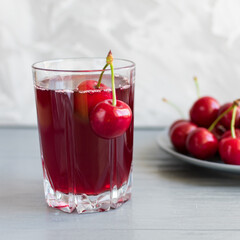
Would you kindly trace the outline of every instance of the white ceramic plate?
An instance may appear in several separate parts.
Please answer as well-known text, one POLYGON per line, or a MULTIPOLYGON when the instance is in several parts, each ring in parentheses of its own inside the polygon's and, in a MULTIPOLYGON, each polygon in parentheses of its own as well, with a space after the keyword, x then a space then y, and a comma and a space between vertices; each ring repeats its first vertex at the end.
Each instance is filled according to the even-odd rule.
POLYGON ((224 172, 236 173, 240 173, 240 166, 224 164, 220 159, 216 158, 208 160, 202 160, 186 155, 177 152, 173 147, 168 136, 168 129, 162 131, 157 138, 158 145, 166 152, 175 157, 185 162, 201 167, 207 168, 224 172))

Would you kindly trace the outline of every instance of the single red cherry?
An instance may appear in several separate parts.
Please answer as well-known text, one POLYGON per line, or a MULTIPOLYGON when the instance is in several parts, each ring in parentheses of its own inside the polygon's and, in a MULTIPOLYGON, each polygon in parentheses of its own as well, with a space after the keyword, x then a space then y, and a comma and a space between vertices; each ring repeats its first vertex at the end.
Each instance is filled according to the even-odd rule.
POLYGON ((222 139, 219 144, 219 151, 221 158, 222 159, 224 163, 236 165, 240 165, 240 139, 238 138, 227 137, 222 139))
MULTIPOLYGON (((220 124, 224 126, 227 130, 230 129, 231 122, 232 118, 232 114, 233 110, 231 110, 231 111, 224 115, 220 121, 220 124)), ((222 105, 219 110, 218 112, 218 116, 224 112, 230 107, 232 106, 232 103, 227 103, 223 105, 222 105)), ((236 127, 240 126, 240 109, 238 106, 237 108, 235 122, 235 127, 236 127)))
POLYGON ((84 121, 88 121, 89 115, 89 114, 95 106, 98 103, 102 101, 107 99, 111 99, 112 94, 110 88, 102 83, 100 85, 98 89, 97 86, 98 82, 94 80, 87 80, 82 82, 81 82, 77 88, 77 90, 74 94, 74 105, 75 111, 80 118, 80 119, 84 121))
POLYGON ((207 97, 202 97, 197 100, 193 105, 190 110, 190 117, 191 121, 201 127, 204 127, 208 128, 211 124, 217 117, 219 108, 220 108, 220 105, 217 100, 211 97, 205 96, 207 97))
POLYGON ((191 132, 187 137, 186 142, 186 146, 189 153, 195 157, 201 159, 207 159, 215 155, 218 149, 218 141, 214 134, 204 128, 197 128, 191 132))
POLYGON ((112 100, 108 99, 97 104, 92 111, 90 116, 90 120, 91 126, 95 133, 99 136, 103 138, 109 139, 110 138, 115 138, 121 135, 129 128, 132 118, 132 112, 129 106, 125 103, 117 99, 116 106, 112 106, 112 100))
POLYGON ((180 120, 177 120, 171 124, 170 128, 169 126, 169 131, 168 132, 170 137, 172 129, 177 125, 180 123, 186 122, 190 123, 190 121, 188 120, 182 119, 178 119, 180 120))
POLYGON ((187 153, 186 145, 186 141, 188 134, 192 131, 198 127, 194 124, 190 122, 180 122, 173 127, 170 133, 170 138, 172 143, 176 150, 182 153, 187 153))
MULTIPOLYGON (((231 137, 231 130, 226 131, 222 136, 221 135, 220 141, 223 139, 230 137, 231 137)), ((235 129, 236 138, 240 138, 240 129, 235 129)))
POLYGON ((106 139, 115 138, 123 134, 129 127, 132 120, 132 112, 130 107, 125 103, 121 101, 116 99, 116 94, 114 74, 113 61, 113 57, 111 51, 109 51, 106 61, 106 65, 104 66, 104 70, 110 64, 111 73, 112 93, 112 99, 105 100, 98 103, 93 109, 90 115, 90 120, 91 126, 94 132, 99 136, 106 139))

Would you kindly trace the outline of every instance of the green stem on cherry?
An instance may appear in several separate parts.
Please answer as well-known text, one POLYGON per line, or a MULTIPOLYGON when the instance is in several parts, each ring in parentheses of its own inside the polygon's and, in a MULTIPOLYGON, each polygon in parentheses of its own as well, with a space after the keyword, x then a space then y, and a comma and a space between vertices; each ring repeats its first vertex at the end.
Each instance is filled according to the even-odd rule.
POLYGON ((235 129, 235 122, 237 107, 236 103, 233 108, 233 110, 231 122, 231 132, 232 138, 236 138, 235 129))
POLYGON ((116 100, 117 102, 116 97, 115 82, 114 72, 113 61, 113 57, 111 51, 111 49, 109 52, 106 61, 107 59, 107 64, 109 64, 111 69, 111 76, 112 92, 112 105, 115 106, 116 106, 116 100))
POLYGON ((196 86, 197 94, 198 98, 200 98, 200 90, 197 77, 196 76, 193 78, 196 86))
POLYGON ((162 101, 168 104, 177 111, 182 118, 185 118, 183 113, 177 105, 170 101, 165 98, 162 98, 162 101))
POLYGON ((114 106, 116 106, 116 93, 115 86, 114 71, 113 64, 111 63, 110 65, 111 69, 111 73, 112 87, 112 99, 113 97, 112 104, 114 106))
POLYGON ((231 134, 232 138, 236 138, 235 127, 236 116, 237 108, 239 105, 239 103, 240 99, 234 101, 232 107, 233 105, 233 110, 231 122, 231 134))
POLYGON ((217 117, 215 121, 212 123, 208 129, 208 131, 210 131, 211 132, 217 124, 222 118, 223 117, 229 112, 233 109, 235 104, 233 103, 232 105, 221 114, 217 117))
POLYGON ((115 106, 116 106, 116 101, 117 101, 116 97, 115 82, 114 71, 113 62, 113 58, 111 50, 110 50, 108 54, 106 59, 106 63, 100 75, 98 82, 96 86, 97 89, 101 87, 100 86, 103 74, 104 74, 105 70, 108 66, 109 64, 110 66, 111 72, 111 76, 112 92, 112 105, 115 106))
POLYGON ((234 114, 234 112, 233 112, 231 124, 231 133, 233 133, 234 132, 234 136, 235 135, 235 131, 234 131, 232 131, 232 125, 233 123, 233 127, 234 129, 235 121, 237 107, 239 106, 240 99, 238 99, 234 101, 231 106, 227 109, 221 114, 217 117, 217 118, 211 125, 208 129, 208 131, 210 131, 211 132, 217 124, 222 118, 225 115, 229 112, 234 109, 236 109, 234 114), (233 114, 234 116, 234 121, 233 118, 233 114))
POLYGON ((98 90, 100 87, 100 86, 103 74, 105 71, 105 70, 109 64, 107 62, 104 67, 105 68, 103 68, 101 73, 97 84, 96 87, 98 90))

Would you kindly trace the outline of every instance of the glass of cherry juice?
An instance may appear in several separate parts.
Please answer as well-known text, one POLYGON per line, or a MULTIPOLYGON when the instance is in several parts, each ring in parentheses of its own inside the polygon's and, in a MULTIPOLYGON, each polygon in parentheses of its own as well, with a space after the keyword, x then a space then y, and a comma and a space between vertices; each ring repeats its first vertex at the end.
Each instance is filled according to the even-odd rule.
POLYGON ((98 135, 91 126, 90 117, 92 111, 98 103, 107 99, 112 99, 111 68, 102 69, 107 60, 103 58, 80 58, 78 59, 64 59, 44 61, 33 64, 33 73, 41 153, 43 172, 45 198, 48 205, 66 212, 71 213, 76 209, 78 213, 107 211, 111 208, 117 208, 131 198, 132 176, 133 134, 133 123, 135 72, 135 64, 131 61, 120 59, 113 59, 114 71, 116 98, 127 104, 133 112, 131 122, 126 131, 119 136, 112 138, 105 138, 98 135), (94 88, 99 79, 102 72, 101 88, 94 88))

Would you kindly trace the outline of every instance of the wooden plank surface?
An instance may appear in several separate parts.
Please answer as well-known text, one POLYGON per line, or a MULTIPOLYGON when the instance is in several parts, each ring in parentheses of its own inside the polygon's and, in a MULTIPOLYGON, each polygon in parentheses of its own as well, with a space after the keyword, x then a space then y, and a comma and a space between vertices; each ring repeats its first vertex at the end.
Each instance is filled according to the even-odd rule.
POLYGON ((159 131, 155 130, 136 130, 135 133, 133 198, 119 209, 104 213, 79 215, 75 213, 67 214, 47 207, 43 196, 42 175, 37 133, 37 129, 8 129, 0 128, 0 239, 35 239, 84 239, 185 239, 240 239, 240 176, 220 173, 190 166, 168 155, 160 150, 155 141, 159 131))

